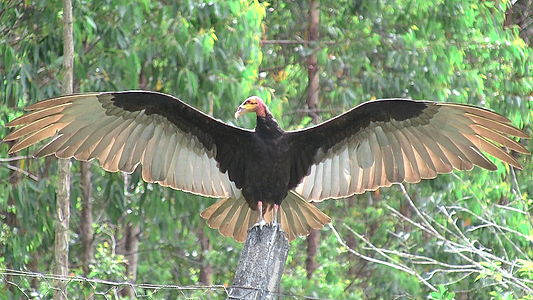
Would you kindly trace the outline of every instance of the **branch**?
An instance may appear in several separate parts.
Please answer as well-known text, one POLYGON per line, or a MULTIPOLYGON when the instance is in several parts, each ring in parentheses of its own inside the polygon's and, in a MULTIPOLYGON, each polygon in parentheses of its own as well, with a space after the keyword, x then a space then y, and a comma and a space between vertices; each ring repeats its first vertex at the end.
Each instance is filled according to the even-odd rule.
POLYGON ((0 163, 16 161, 21 160, 33 158, 30 156, 14 156, 16 157, 0 158, 0 163))
MULTIPOLYGON (((452 206, 439 206, 436 214, 431 214, 418 207, 406 190, 404 186, 400 185, 403 194, 415 214, 412 218, 402 215, 399 211, 388 205, 384 205, 394 216, 414 227, 414 231, 420 230, 425 235, 436 239, 442 246, 443 252, 454 254, 450 263, 436 259, 442 257, 451 257, 447 255, 442 256, 437 253, 431 257, 410 253, 413 246, 403 234, 390 233, 399 240, 398 247, 405 247, 405 251, 377 247, 367 238, 345 225, 348 231, 363 242, 361 249, 380 255, 383 259, 363 255, 354 249, 350 249, 332 226, 331 227, 341 245, 357 256, 368 261, 388 266, 415 276, 420 282, 429 287, 434 287, 441 284, 446 286, 455 284, 475 274, 487 277, 495 281, 479 281, 482 288, 495 284, 507 288, 514 288, 527 295, 533 293, 532 285, 533 281, 516 275, 521 264, 519 259, 529 260, 526 251, 522 251, 513 240, 519 239, 528 242, 532 241, 529 237, 513 229, 497 223, 488 215, 478 215, 467 208, 456 205, 452 206), (472 239, 469 234, 482 229, 488 229, 494 236, 495 243, 499 243, 499 247, 504 248, 503 240, 507 242, 516 250, 513 257, 504 249, 504 255, 499 255, 492 249, 484 245, 476 239, 472 239), (466 230, 459 227, 456 212, 466 213, 477 219, 481 224, 466 230), (439 273, 445 276, 434 276, 439 273)), ((504 208, 522 214, 528 215, 520 210, 504 208)))
POLYGON ((435 287, 425 280, 418 274, 413 270, 403 265, 392 263, 374 258, 364 255, 356 251, 348 246, 341 237, 340 235, 331 223, 328 223, 328 225, 335 235, 339 243, 343 246, 350 252, 355 255, 367 261, 376 263, 388 266, 395 269, 405 272, 416 277, 429 288, 433 291, 438 291, 435 287))
POLYGON ((39 181, 39 177, 38 177, 34 175, 29 172, 14 166, 8 164, 7 167, 9 169, 14 171, 19 172, 27 176, 31 179, 35 181, 39 181))
POLYGON ((332 45, 338 43, 334 41, 319 41, 321 42, 307 40, 303 40, 297 39, 299 40, 261 40, 261 45, 268 45, 272 44, 285 45, 295 45, 293 44, 302 45, 306 45, 319 43, 321 44, 332 45))

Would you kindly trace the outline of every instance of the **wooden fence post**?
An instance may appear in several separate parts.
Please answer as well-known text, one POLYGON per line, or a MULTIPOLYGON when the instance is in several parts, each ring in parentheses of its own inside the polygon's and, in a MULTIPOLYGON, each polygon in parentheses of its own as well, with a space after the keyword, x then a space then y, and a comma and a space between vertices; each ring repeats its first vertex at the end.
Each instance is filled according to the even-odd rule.
POLYGON ((284 232, 280 229, 279 225, 273 226, 266 225, 261 229, 255 226, 248 231, 248 236, 240 256, 232 287, 229 288, 229 292, 228 299, 252 299, 256 300, 271 299, 278 299, 281 278, 287 258, 289 247, 288 241, 284 232))

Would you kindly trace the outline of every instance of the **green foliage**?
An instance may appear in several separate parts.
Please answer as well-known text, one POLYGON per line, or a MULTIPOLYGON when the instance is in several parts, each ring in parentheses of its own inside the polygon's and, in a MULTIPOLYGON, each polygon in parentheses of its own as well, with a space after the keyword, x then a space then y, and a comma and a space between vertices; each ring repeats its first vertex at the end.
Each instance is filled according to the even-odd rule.
MULTIPOLYGON (((532 51, 518 36, 518 27, 502 28, 508 1, 441 0, 349 1, 320 1, 320 41, 315 44, 261 44, 260 40, 296 40, 307 36, 307 1, 231 1, 74 0, 75 76, 77 92, 134 89, 149 89, 173 94, 201 110, 231 123, 235 106, 252 93, 263 98, 284 128, 304 128, 312 121, 301 108, 305 108, 307 81, 306 57, 315 50, 319 61, 321 89, 319 107, 324 120, 367 100, 388 97, 405 97, 473 104, 496 110, 532 135, 531 96, 533 92, 532 51)), ((523 170, 513 170, 497 161, 498 172, 480 170, 446 175, 407 187, 418 207, 445 230, 447 240, 490 250, 494 256, 516 264, 513 270, 497 259, 483 260, 473 254, 464 254, 481 266, 467 276, 463 273, 431 273, 437 266, 407 264, 438 289, 434 292, 413 275, 356 257, 339 244, 330 228, 322 230, 317 269, 312 279, 306 279, 304 239, 293 242, 282 283, 283 292, 290 295, 353 299, 390 299, 402 295, 409 298, 452 299, 467 296, 474 299, 532 299, 516 286, 506 283, 509 277, 533 280, 532 223, 530 215, 533 195, 531 157, 522 157, 523 170), (466 234, 466 239, 456 235, 457 229, 466 234), (487 220, 501 227, 486 226, 487 220)), ((126 221, 139 224, 141 231, 137 282, 198 285, 200 269, 208 262, 213 268, 213 283, 230 285, 241 245, 208 229, 197 214, 215 201, 141 182, 138 173, 133 173, 134 194, 126 199, 122 175, 103 172, 95 163, 92 180, 94 202, 96 258, 88 277, 121 281, 125 278, 124 259, 113 251, 113 240, 121 238, 120 228, 126 221), (204 229, 213 249, 202 253, 197 237, 204 229)), ((3 124, 21 114, 21 108, 40 99, 59 95, 62 57, 61 1, 0 1, 0 137, 8 133, 3 124)), ((12 165, 38 177, 36 181, 0 165, 0 268, 37 270, 46 273, 52 260, 56 170, 54 159, 26 160, 12 165)), ((416 214, 399 189, 392 187, 344 201, 326 201, 319 207, 331 216, 340 235, 352 241, 351 247, 370 258, 385 259, 346 228, 363 235, 373 246, 397 251, 389 257, 394 264, 406 262, 399 252, 428 257, 455 266, 465 262, 444 243, 393 214, 392 208, 417 221, 416 214)), ((74 275, 82 275, 78 232, 80 212, 79 164, 73 165, 72 203, 73 207, 71 257, 74 275)), ((36 283, 21 279, 16 283, 26 292, 51 297, 51 282, 36 283)), ((107 285, 69 284, 69 293, 87 295, 93 291, 106 291, 107 285)), ((140 292, 154 299, 175 297, 175 293, 147 289, 140 292)), ((23 297, 22 292, 10 286, 7 297, 0 294, 0 299, 23 297)), ((252 128, 252 118, 239 119, 237 125, 252 128)), ((0 144, 1 157, 7 157, 7 144, 0 144)), ((205 292, 193 293, 187 296, 205 297, 205 292)), ((529 140, 525 147, 533 150, 529 140)), ((30 155, 29 150, 17 155, 30 155)))
POLYGON ((95 264, 88 266, 90 267, 90 271, 87 278, 95 278, 119 281, 122 281, 128 279, 124 277, 125 268, 124 265, 125 261, 124 256, 114 254, 108 242, 101 243, 103 244, 98 244, 95 248, 95 264))
POLYGON ((438 291, 437 291, 430 293, 429 298, 429 299, 434 300, 454 300, 455 298, 455 293, 448 291, 446 287, 442 285, 441 284, 438 288, 438 291))

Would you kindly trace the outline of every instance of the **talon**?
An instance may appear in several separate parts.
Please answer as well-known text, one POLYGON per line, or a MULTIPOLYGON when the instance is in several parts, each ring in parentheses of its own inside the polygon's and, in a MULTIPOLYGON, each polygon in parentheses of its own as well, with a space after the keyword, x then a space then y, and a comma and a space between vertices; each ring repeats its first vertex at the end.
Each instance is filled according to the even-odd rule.
POLYGON ((274 204, 273 212, 272 225, 278 225, 278 216, 279 206, 278 204, 274 204))
POLYGON ((254 224, 253 227, 258 227, 262 230, 264 228, 262 227, 268 224, 263 220, 260 220, 260 221, 254 224))
MULTIPOLYGON (((265 223, 263 217, 263 205, 262 201, 258 201, 257 205, 258 209, 258 222, 257 224, 265 223)), ((262 224, 261 227, 262 229, 262 224)))

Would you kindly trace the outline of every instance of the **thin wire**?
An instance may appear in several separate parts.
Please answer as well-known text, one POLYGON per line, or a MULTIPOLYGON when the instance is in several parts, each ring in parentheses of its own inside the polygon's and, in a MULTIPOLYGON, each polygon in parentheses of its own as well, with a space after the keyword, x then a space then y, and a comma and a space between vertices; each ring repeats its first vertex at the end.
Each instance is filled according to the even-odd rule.
POLYGON ((168 284, 154 284, 142 283, 136 284, 124 281, 122 282, 118 282, 94 278, 94 279, 78 276, 72 276, 68 275, 66 276, 51 274, 33 272, 10 269, 2 269, 0 271, 0 275, 11 276, 16 276, 55 280, 84 282, 116 286, 126 286, 143 288, 150 289, 165 289, 188 290, 220 289, 226 290, 226 286, 222 285, 199 285, 183 286, 168 284))
MULTIPOLYGON (((17 270, 4 268, 0 268, 0 276, 12 276, 36 278, 41 279, 58 280, 72 282, 86 282, 90 284, 93 289, 97 288, 92 284, 100 284, 112 286, 110 290, 122 286, 126 287, 156 290, 167 290, 192 291, 223 290, 227 297, 231 297, 229 292, 232 288, 245 289, 258 292, 264 292, 265 294, 276 295, 298 299, 325 300, 331 300, 333 299, 296 294, 271 291, 259 288, 247 286, 206 285, 197 285, 183 286, 168 284, 159 284, 139 283, 137 284, 125 281, 119 282, 94 278, 94 279, 78 276, 67 276, 45 273, 17 270)), ((22 290, 15 282, 7 282, 16 286, 22 291, 22 290)))

